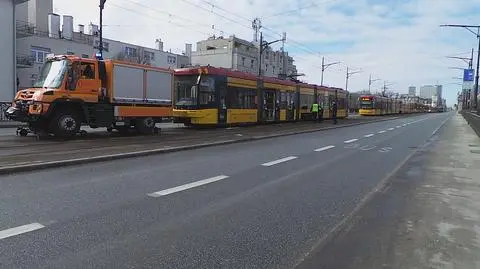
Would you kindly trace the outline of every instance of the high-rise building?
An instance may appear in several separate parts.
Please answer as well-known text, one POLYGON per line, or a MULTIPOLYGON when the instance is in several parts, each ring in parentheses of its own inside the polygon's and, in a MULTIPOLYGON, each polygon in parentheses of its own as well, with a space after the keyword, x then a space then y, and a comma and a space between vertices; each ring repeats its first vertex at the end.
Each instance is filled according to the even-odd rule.
POLYGON ((441 103, 442 97, 442 85, 425 85, 420 87, 420 91, 419 96, 423 98, 432 98, 432 96, 434 96, 438 99, 434 101, 436 102, 434 103, 441 103))
POLYGON ((414 86, 410 86, 408 89, 408 94, 411 96, 415 96, 416 94, 416 87, 414 86))

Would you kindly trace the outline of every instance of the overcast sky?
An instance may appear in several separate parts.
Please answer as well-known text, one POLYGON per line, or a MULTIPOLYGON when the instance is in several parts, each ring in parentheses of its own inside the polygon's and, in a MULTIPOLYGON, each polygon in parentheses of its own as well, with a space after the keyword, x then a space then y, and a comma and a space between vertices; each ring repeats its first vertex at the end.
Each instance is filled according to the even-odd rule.
MULTIPOLYGON (((368 89, 368 80, 370 73, 376 79, 387 80, 392 90, 406 94, 409 85, 419 86, 426 84, 444 84, 443 91, 449 105, 454 104, 461 81, 451 77, 462 77, 462 72, 448 67, 466 67, 465 63, 460 60, 445 58, 449 56, 469 57, 471 48, 477 47, 476 37, 464 29, 456 28, 440 28, 439 24, 480 24, 480 0, 301 0, 295 1, 275 0, 107 0, 104 12, 104 37, 154 48, 154 39, 161 38, 164 42, 164 49, 179 53, 184 51, 185 43, 195 43, 213 34, 234 35, 252 41, 251 21, 256 17, 261 18, 264 35, 268 41, 281 38, 281 32, 287 32, 287 49, 294 58, 299 72, 306 75, 303 79, 311 83, 320 83, 321 57, 325 55, 327 62, 340 61, 339 65, 332 66, 325 72, 324 84, 345 88, 346 67, 362 71, 352 76, 349 82, 349 91, 368 89)), ((74 16, 74 24, 87 24, 91 21, 98 24, 98 0, 54 0, 54 13, 74 16)), ((377 91, 383 84, 381 80, 374 83, 372 88, 377 91)))

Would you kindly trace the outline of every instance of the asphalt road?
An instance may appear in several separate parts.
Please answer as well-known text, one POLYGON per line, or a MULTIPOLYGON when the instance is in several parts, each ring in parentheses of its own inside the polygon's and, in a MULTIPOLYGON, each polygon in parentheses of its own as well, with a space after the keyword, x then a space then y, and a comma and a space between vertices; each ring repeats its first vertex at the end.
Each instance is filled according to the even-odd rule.
POLYGON ((292 268, 299 264, 374 188, 417 147, 423 144, 452 113, 424 115, 319 132, 147 157, 55 169, 0 177, 0 267, 5 268, 292 268))

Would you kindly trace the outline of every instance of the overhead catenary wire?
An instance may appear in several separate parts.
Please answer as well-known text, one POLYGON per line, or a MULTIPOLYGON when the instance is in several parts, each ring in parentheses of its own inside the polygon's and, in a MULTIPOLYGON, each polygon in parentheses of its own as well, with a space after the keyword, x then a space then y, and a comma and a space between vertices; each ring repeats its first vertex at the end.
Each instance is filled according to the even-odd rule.
MULTIPOLYGON (((156 20, 158 20, 161 18, 154 16, 153 16, 147 13, 143 13, 136 10, 118 5, 114 3, 110 3, 109 5, 121 9, 137 14, 144 16, 146 16, 156 20)), ((170 20, 166 21, 170 24, 175 25, 179 27, 189 29, 207 36, 211 35, 210 34, 206 32, 201 31, 192 27, 186 26, 188 25, 184 25, 174 22, 173 22, 170 20)))

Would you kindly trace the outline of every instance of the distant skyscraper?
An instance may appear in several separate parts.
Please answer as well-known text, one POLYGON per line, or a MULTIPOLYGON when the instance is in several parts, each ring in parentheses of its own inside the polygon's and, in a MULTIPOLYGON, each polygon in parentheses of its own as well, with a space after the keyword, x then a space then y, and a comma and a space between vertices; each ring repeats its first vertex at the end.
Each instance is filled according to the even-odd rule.
POLYGON ((436 96, 437 100, 434 102, 439 103, 440 103, 442 99, 442 85, 425 85, 420 87, 420 94, 419 92, 420 97, 425 98, 432 98, 432 96, 436 96))
POLYGON ((416 87, 414 86, 410 86, 408 89, 408 94, 411 96, 415 96, 416 94, 416 87))

